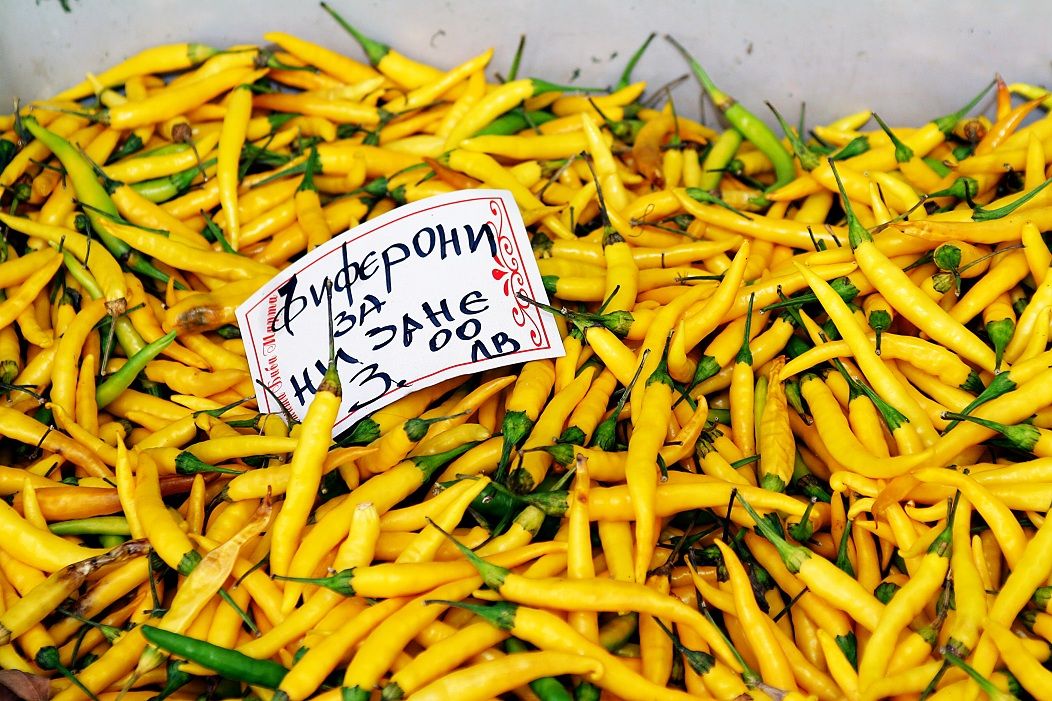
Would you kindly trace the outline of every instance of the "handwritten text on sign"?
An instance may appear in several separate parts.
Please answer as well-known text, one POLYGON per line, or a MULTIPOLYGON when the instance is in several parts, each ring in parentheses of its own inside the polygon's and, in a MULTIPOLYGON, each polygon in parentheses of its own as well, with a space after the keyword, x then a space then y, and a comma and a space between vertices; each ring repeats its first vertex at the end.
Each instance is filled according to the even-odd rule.
POLYGON ((547 301, 522 220, 511 194, 497 189, 450 193, 403 206, 340 235, 287 268, 238 308, 237 314, 254 378, 267 387, 256 389, 260 410, 275 412, 282 408, 301 420, 327 367, 330 320, 326 286, 332 286, 332 325, 344 401, 334 433, 345 431, 357 420, 411 392, 457 376, 564 353, 553 316, 522 300, 519 294, 538 301, 547 301))

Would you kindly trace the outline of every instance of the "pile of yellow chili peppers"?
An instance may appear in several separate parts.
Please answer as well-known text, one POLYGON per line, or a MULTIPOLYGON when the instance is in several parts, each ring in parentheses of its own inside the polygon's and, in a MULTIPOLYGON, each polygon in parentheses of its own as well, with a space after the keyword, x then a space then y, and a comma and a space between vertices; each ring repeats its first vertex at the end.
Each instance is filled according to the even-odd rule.
POLYGON ((890 127, 868 111, 801 133, 781 120, 783 139, 687 60, 729 126, 718 131, 678 114, 666 90, 648 98, 627 71, 615 88, 595 95, 512 74, 494 82, 489 51, 449 69, 427 66, 363 36, 336 16, 365 50, 365 62, 281 31, 224 51, 193 43, 151 48, 0 121, 0 667, 47 678, 56 701, 392 699, 899 699, 1052 698, 1052 432, 1052 257, 1043 232, 1052 229, 1052 115, 1042 89, 997 81, 991 116, 970 116, 976 104, 918 127, 890 127), (520 207, 563 334, 567 354, 419 389, 330 440, 342 398, 332 367, 301 424, 259 413, 233 309, 291 260, 361 222, 428 196, 476 186, 510 189, 520 207))

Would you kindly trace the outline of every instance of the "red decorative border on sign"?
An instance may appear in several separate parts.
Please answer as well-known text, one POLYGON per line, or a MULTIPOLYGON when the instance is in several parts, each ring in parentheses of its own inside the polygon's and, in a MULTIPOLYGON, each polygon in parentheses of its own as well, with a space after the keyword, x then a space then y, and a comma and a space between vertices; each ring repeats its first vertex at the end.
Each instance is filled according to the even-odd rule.
POLYGON ((490 211, 499 218, 496 227, 496 247, 497 253, 494 257, 495 266, 491 274, 495 280, 502 281, 502 290, 504 295, 510 298, 514 305, 511 316, 514 323, 524 329, 528 321, 532 328, 529 332, 529 336, 535 348, 541 347, 544 332, 540 320, 529 313, 530 308, 537 309, 521 299, 519 294, 527 288, 528 282, 522 270, 521 259, 515 246, 515 238, 510 234, 511 227, 504 228, 505 220, 501 213, 499 200, 491 200, 489 204, 490 211))

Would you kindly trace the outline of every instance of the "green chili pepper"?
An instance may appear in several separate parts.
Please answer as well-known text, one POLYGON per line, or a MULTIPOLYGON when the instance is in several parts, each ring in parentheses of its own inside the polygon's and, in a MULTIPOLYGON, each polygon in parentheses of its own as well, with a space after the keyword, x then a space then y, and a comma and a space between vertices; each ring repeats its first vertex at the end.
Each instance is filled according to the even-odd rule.
POLYGON ((117 258, 124 261, 134 271, 167 282, 168 277, 151 263, 136 252, 126 243, 108 233, 99 223, 100 214, 120 215, 104 186, 96 178, 96 167, 75 147, 65 139, 44 128, 33 117, 29 116, 22 119, 23 125, 36 139, 49 148, 62 164, 80 202, 96 210, 89 209, 87 214, 94 230, 108 250, 117 258))
POLYGON ((601 689, 590 682, 582 680, 574 690, 574 701, 599 701, 601 698, 601 689))
POLYGON ((538 126, 555 119, 554 115, 546 111, 533 111, 527 112, 520 109, 514 109, 497 118, 474 134, 474 136, 495 135, 514 135, 525 129, 538 126))
POLYGON ((100 409, 106 406, 127 389, 149 362, 166 349, 176 338, 177 332, 173 330, 145 346, 131 357, 127 361, 118 371, 107 376, 106 380, 96 387, 96 399, 100 409))
POLYGON ((275 690, 288 672, 287 668, 273 661, 253 658, 236 651, 214 645, 205 641, 169 632, 153 626, 143 625, 140 630, 148 642, 170 653, 214 670, 222 677, 275 690))
POLYGON ((185 170, 162 177, 135 183, 129 186, 146 199, 155 203, 165 202, 183 194, 188 190, 193 180, 201 173, 216 164, 216 159, 212 158, 185 170))
POLYGON ((732 126, 769 158, 775 170, 776 181, 766 189, 773 190, 792 181, 797 177, 793 157, 770 128, 738 102, 717 87, 702 67, 683 46, 670 36, 665 36, 672 43, 688 62, 694 74, 717 107, 732 126))
POLYGON ((126 517, 120 516, 99 516, 88 518, 48 523, 49 530, 56 535, 108 535, 125 536, 132 535, 126 517))

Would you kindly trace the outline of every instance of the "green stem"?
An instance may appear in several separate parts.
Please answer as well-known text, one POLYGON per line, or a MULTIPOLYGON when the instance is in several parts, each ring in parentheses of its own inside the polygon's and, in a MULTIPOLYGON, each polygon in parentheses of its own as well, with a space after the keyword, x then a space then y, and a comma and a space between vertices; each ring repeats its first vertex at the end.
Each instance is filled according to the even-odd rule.
POLYGON ((775 170, 776 181, 768 187, 768 191, 776 189, 796 179, 796 173, 793 157, 770 128, 738 102, 718 88, 701 66, 682 45, 670 36, 665 36, 687 60, 694 74, 717 107, 724 115, 728 122, 770 159, 775 170))
POLYGON ((802 564, 813 555, 805 548, 788 543, 767 520, 761 517, 741 494, 737 489, 734 496, 754 521, 757 529, 764 537, 774 545, 787 568, 794 573, 798 572, 802 564))
POLYGON ((691 187, 686 189, 686 194, 695 200, 704 204, 710 204, 719 206, 730 211, 747 220, 752 220, 746 214, 728 204, 719 197, 704 189, 691 187))
POLYGON ((372 66, 376 66, 390 51, 392 47, 367 37, 349 23, 330 6, 325 2, 321 2, 320 5, 335 21, 357 41, 365 53, 372 66))
POLYGON ((1044 189, 1052 182, 1052 176, 1041 184, 1021 197, 1010 203, 995 209, 989 209, 979 206, 973 207, 972 220, 976 222, 990 221, 1004 217, 1010 214, 1024 204, 1032 199, 1044 189))
POLYGON ((464 411, 454 415, 446 416, 434 417, 426 419, 419 417, 413 418, 404 422, 402 428, 406 436, 412 441, 417 442, 423 439, 426 435, 429 429, 433 424, 463 416, 469 412, 464 411))
POLYGON ((1000 373, 1000 370, 1005 350, 1014 335, 1015 323, 1013 319, 1009 318, 994 320, 985 325, 985 329, 988 337, 993 345, 995 352, 995 373, 1000 373))
POLYGON ((570 93, 577 92, 601 92, 605 90, 604 88, 590 87, 583 87, 553 83, 543 79, 537 78, 529 78, 533 87, 533 96, 551 92, 566 92, 570 93))
MULTIPOLYGON (((959 412, 962 415, 967 415, 983 404, 1016 389, 1017 385, 1010 377, 1011 372, 1003 372, 994 376, 989 385, 973 400, 959 412)), ((955 420, 947 426, 943 433, 950 431, 959 421, 955 420)))
POLYGON ((339 446, 344 447, 356 445, 367 445, 380 437, 380 425, 369 416, 355 423, 346 435, 340 437, 337 442, 339 446))
POLYGON ((849 233, 849 244, 854 251, 861 243, 873 241, 872 237, 868 230, 864 227, 858 219, 853 210, 839 174, 834 164, 830 162, 830 167, 836 181, 847 220, 849 233))
POLYGON ((785 120, 771 102, 765 102, 774 115, 789 142, 801 166, 804 170, 809 172, 815 169, 820 163, 820 157, 818 153, 810 149, 800 136, 785 120))
POLYGON ((753 309, 755 294, 750 294, 747 311, 742 343, 740 348, 735 358, 735 362, 747 364, 751 366, 753 362, 753 358, 750 347, 750 339, 753 309))
POLYGON ((943 412, 942 417, 946 419, 951 419, 957 421, 967 421, 984 427, 1002 434, 1014 447, 1027 452, 1032 451, 1042 435, 1039 428, 1028 424, 1017 424, 1011 426, 998 422, 974 416, 951 412, 943 412))
POLYGON ((237 470, 219 467, 208 464, 188 451, 182 451, 176 456, 175 463, 176 472, 179 474, 189 475, 196 474, 230 474, 234 475, 241 474, 242 470, 237 470))
POLYGON ((1010 694, 1003 693, 987 679, 980 674, 963 660, 949 652, 944 652, 943 656, 946 661, 964 671, 980 688, 988 697, 992 701, 1015 701, 1016 697, 1010 694))
POLYGON ((83 693, 93 701, 99 701, 97 696, 80 681, 75 674, 67 668, 61 663, 58 649, 53 646, 42 647, 37 653, 35 661, 37 665, 46 670, 54 670, 58 672, 67 679, 83 693))
POLYGON ((311 190, 316 191, 313 178, 315 174, 321 172, 321 166, 316 145, 312 144, 305 164, 305 168, 303 178, 300 184, 297 188, 297 192, 303 190, 311 190))
POLYGON ((466 603, 462 601, 456 601, 436 599, 425 600, 424 604, 438 604, 470 611, 500 630, 511 631, 515 628, 515 620, 519 606, 514 603, 503 601, 498 601, 487 605, 483 604, 466 603))
MULTIPOLYGON (((817 296, 813 293, 803 293, 762 307, 761 311, 765 312, 783 309, 797 309, 805 305, 817 302, 817 296)), ((859 290, 848 277, 840 277, 831 281, 830 285, 844 301, 848 302, 858 296, 859 290)))
POLYGON ((510 82, 515 80, 518 74, 519 69, 526 41, 526 34, 521 34, 519 40, 506 80, 510 82))
POLYGON ((593 436, 593 445, 604 451, 608 452, 617 449, 616 429, 617 423, 631 392, 641 373, 650 349, 646 349, 629 384, 624 390, 622 394, 609 417, 598 425, 593 436))
POLYGON ((509 569, 487 562, 461 543, 453 536, 438 525, 432 519, 428 518, 428 523, 435 528, 452 543, 463 556, 468 560, 481 576, 485 584, 492 589, 499 592, 507 576, 511 573, 509 569))
POLYGON ((944 134, 949 134, 960 119, 962 118, 981 101, 988 91, 996 85, 996 80, 989 83, 985 88, 968 103, 958 111, 932 120, 932 123, 936 125, 944 134))
POLYGON ((507 476, 508 466, 512 450, 518 448, 526 438, 533 426, 534 422, 524 411, 510 411, 505 413, 502 424, 502 452, 494 476, 495 481, 503 484, 507 476))
POLYGON ((671 640, 675 650, 684 657, 694 672, 700 676, 703 676, 711 670, 715 665, 716 660, 713 655, 703 651, 692 650, 683 645, 678 635, 669 629, 664 622, 657 618, 653 619, 671 640))
POLYGON ((856 576, 854 568, 850 561, 848 554, 848 548, 852 524, 850 519, 846 524, 841 537, 837 552, 837 556, 834 564, 840 569, 853 578, 856 576))
POLYGON ((913 150, 904 143, 895 135, 893 131, 878 114, 873 113, 874 118, 884 132, 889 138, 894 146, 896 163, 907 163, 913 158, 914 154, 913 150))
POLYGON ((853 139, 834 153, 827 157, 827 160, 831 162, 848 159, 866 152, 870 147, 869 141, 867 136, 863 135, 853 139))
POLYGON ((632 55, 613 89, 614 92, 620 91, 631 84, 631 75, 639 61, 649 46, 652 41, 656 36, 656 32, 651 32, 641 46, 632 55))

